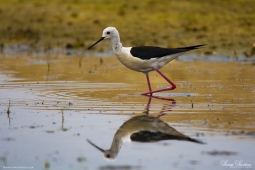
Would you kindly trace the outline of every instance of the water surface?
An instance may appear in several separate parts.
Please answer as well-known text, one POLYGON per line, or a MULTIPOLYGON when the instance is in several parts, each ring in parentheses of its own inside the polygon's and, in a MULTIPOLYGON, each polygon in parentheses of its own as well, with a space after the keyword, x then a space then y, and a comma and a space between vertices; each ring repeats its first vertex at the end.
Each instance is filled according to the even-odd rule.
MULTIPOLYGON (((253 158, 255 138, 255 90, 254 77, 255 67, 251 62, 235 62, 203 60, 187 60, 188 56, 183 59, 174 61, 160 70, 178 86, 175 90, 156 94, 153 98, 142 96, 140 94, 148 91, 145 75, 138 73, 123 67, 114 56, 90 56, 40 55, 17 53, 1 54, 0 61, 0 158, 0 167, 23 167, 37 169, 171 169, 228 169, 226 162, 231 163, 241 160, 243 164, 251 164, 250 169, 254 169, 255 163, 253 158), (87 139, 91 140, 97 146, 105 150, 110 148, 115 134, 124 122, 142 115, 156 117, 162 114, 160 120, 166 123, 180 133, 205 143, 201 144, 188 141, 168 140, 153 142, 145 142, 131 141, 123 142, 115 159, 105 159, 100 151, 88 143, 87 139)), ((150 76, 153 90, 169 86, 156 72, 151 72, 150 76)), ((129 125, 136 128, 140 123, 129 125)))

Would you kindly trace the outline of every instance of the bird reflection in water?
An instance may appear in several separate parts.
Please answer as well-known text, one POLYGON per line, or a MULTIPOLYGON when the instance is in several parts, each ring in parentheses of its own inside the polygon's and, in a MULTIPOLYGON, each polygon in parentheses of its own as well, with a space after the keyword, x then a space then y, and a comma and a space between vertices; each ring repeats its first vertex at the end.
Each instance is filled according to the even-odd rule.
MULTIPOLYGON (((114 136, 110 149, 106 150, 99 147, 87 138, 87 142, 89 143, 103 153, 104 157, 105 158, 110 161, 116 159, 120 150, 123 141, 127 141, 142 142, 144 143, 149 142, 156 142, 164 140, 179 140, 192 142, 200 144, 205 144, 197 139, 190 138, 190 137, 179 132, 168 124, 159 119, 163 116, 167 106, 162 106, 164 107, 160 113, 158 117, 153 117, 149 115, 150 105, 152 97, 149 97, 148 103, 147 103, 145 111, 145 115, 135 116, 123 123, 123 124, 117 131, 114 136)), ((167 112, 171 110, 176 104, 175 100, 171 99, 164 99, 172 102, 168 106, 167 112)))

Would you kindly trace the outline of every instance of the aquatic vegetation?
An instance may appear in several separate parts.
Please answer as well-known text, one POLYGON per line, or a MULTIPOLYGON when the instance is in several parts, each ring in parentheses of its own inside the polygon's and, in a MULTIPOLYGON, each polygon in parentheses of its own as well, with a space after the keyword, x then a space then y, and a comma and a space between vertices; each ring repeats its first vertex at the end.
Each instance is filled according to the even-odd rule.
POLYGON ((8 116, 10 113, 10 98, 9 100, 9 104, 7 108, 7 111, 6 112, 8 116))
POLYGON ((9 104, 6 111, 8 120, 9 120, 9 126, 11 122, 10 112, 11 114, 10 108, 11 104, 10 106, 10 98, 9 100, 9 104))
POLYGON ((44 168, 47 170, 48 169, 50 169, 50 164, 47 160, 44 164, 44 168))

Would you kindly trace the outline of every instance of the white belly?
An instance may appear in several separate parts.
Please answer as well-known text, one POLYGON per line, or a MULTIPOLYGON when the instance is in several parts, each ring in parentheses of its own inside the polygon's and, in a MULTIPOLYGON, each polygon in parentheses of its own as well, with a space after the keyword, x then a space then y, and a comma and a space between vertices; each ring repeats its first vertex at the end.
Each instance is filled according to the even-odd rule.
POLYGON ((159 58, 155 58, 148 60, 143 60, 139 58, 135 57, 133 57, 130 53, 130 51, 131 47, 123 47, 121 51, 115 53, 116 56, 121 63, 130 69, 134 70, 135 71, 142 72, 146 73, 152 71, 156 69, 159 69, 168 63, 172 60, 184 53, 174 54, 176 55, 167 56, 159 58))
POLYGON ((117 57, 120 62, 128 68, 135 71, 142 72, 148 72, 154 70, 153 63, 151 61, 147 60, 142 60, 138 58, 132 57, 125 55, 116 54, 117 57))

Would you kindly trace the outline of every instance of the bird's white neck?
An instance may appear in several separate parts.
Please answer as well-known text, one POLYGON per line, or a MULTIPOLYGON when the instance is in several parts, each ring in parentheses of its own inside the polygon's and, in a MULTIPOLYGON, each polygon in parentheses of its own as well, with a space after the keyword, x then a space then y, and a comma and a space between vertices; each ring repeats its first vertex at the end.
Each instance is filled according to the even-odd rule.
POLYGON ((120 37, 118 36, 114 36, 116 37, 112 37, 111 40, 112 47, 114 52, 116 52, 120 51, 122 47, 122 43, 120 41, 120 37))

